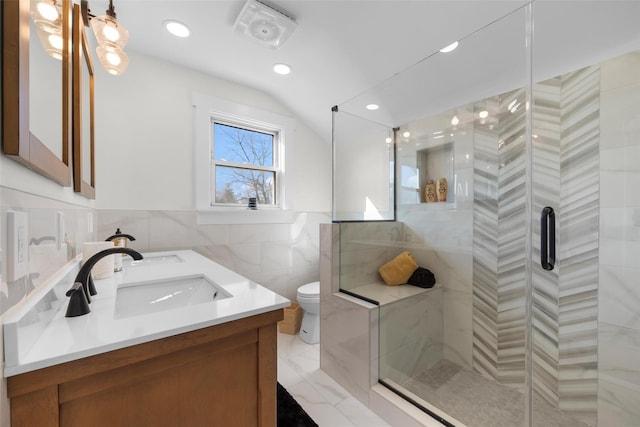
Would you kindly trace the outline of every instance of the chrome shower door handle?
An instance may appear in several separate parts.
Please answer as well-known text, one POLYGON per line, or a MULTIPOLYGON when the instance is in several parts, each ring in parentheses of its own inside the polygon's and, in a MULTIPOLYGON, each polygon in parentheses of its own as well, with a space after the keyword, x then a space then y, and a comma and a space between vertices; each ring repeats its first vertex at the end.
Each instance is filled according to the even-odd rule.
POLYGON ((554 269, 556 257, 555 242, 555 214, 553 208, 547 206, 542 209, 540 220, 540 231, 541 239, 540 256, 542 269, 550 271, 554 269))

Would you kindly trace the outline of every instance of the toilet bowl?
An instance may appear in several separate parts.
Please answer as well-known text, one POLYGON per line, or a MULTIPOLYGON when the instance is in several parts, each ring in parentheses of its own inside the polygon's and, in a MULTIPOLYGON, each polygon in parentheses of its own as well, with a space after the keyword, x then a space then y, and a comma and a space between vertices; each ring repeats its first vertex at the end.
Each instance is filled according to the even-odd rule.
POLYGON ((315 344, 319 342, 320 325, 319 320, 319 303, 320 299, 319 294, 319 282, 317 281, 299 287, 297 290, 297 301, 303 310, 303 317, 301 327, 299 333, 300 338, 307 343, 311 344, 315 344))

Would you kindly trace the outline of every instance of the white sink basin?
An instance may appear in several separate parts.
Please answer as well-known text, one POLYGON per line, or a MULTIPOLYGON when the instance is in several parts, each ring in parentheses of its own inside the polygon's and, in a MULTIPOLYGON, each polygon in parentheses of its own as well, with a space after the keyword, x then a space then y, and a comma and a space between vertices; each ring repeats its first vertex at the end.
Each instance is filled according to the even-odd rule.
POLYGON ((229 298, 233 296, 203 275, 182 277, 151 281, 135 282, 123 284, 117 289, 114 318, 124 318, 190 306, 229 298))

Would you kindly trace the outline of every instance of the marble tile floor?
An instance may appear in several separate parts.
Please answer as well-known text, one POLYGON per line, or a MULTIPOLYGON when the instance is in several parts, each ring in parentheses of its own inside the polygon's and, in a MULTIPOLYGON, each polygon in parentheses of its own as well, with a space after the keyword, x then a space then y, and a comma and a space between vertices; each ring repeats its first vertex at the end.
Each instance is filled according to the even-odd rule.
POLYGON ((363 404, 351 395, 341 386, 320 369, 319 344, 311 345, 307 344, 296 335, 291 335, 278 333, 278 380, 320 427, 390 427, 390 425, 371 411, 363 404))

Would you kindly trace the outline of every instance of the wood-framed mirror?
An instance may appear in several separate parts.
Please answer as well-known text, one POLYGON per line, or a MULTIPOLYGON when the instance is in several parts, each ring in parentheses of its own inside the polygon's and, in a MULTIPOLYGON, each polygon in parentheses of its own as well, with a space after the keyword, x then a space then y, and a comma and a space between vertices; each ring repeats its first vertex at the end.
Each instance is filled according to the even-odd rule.
POLYGON ((74 190, 88 198, 95 199, 94 122, 94 70, 89 46, 82 17, 80 5, 75 4, 73 12, 73 126, 73 176, 74 190))
POLYGON ((4 154, 27 167, 64 186, 71 186, 70 146, 71 129, 71 0, 48 0, 49 10, 42 15, 40 8, 36 7, 37 0, 2 1, 3 84, 2 103, 2 150, 4 154))

